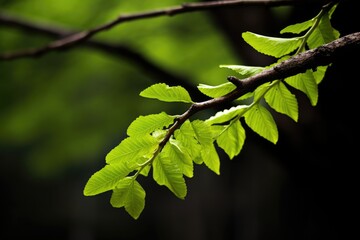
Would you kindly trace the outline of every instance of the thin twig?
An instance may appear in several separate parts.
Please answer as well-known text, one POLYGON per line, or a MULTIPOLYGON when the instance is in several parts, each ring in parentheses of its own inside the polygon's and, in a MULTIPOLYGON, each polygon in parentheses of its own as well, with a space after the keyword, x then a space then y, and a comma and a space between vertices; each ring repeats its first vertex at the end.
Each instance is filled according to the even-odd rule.
POLYGON ((148 11, 118 16, 117 18, 107 23, 86 31, 71 34, 61 39, 52 42, 42 47, 22 50, 20 51, 5 53, 0 55, 0 59, 5 60, 15 59, 19 58, 40 56, 51 51, 67 49, 87 40, 99 33, 110 29, 122 23, 126 22, 163 16, 172 16, 180 14, 198 11, 217 9, 228 7, 241 6, 262 6, 266 7, 285 6, 300 4, 310 4, 318 1, 304 0, 265 0, 261 1, 247 0, 231 0, 229 1, 214 1, 199 3, 185 3, 179 6, 170 7, 157 10, 148 11))

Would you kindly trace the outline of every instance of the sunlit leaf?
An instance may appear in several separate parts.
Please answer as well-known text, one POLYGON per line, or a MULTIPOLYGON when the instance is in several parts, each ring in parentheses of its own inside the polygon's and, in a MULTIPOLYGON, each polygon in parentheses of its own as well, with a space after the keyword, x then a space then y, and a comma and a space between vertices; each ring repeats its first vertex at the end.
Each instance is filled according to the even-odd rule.
POLYGON ((236 86, 233 84, 229 82, 223 84, 215 86, 212 86, 204 84, 199 84, 198 88, 200 91, 201 92, 207 96, 214 98, 220 97, 225 95, 236 89, 236 86))
POLYGON ((239 65, 220 65, 220 68, 227 68, 232 70, 236 72, 240 75, 240 78, 247 78, 258 73, 259 73, 265 69, 264 67, 251 66, 239 65))
POLYGON ((174 139, 170 139, 168 144, 166 144, 162 152, 162 155, 167 157, 168 158, 177 165, 182 173, 183 174, 188 177, 193 177, 193 162, 189 154, 180 141, 174 139))
POLYGON ((265 95, 264 97, 266 101, 269 105, 271 107, 278 112, 286 115, 293 119, 295 121, 299 120, 298 119, 298 105, 297 100, 295 95, 290 92, 282 81, 277 81, 277 83, 272 86, 265 95))
POLYGON ((203 146, 212 144, 213 142, 212 134, 211 130, 210 125, 203 121, 199 120, 193 120, 195 121, 191 122, 195 135, 196 138, 199 142, 203 146))
POLYGON ((301 39, 296 37, 292 38, 282 38, 270 37, 257 34, 250 32, 245 32, 241 35, 247 43, 253 47, 253 48, 261 53, 275 57, 279 58, 283 56, 292 52, 299 47, 301 43, 301 39))
POLYGON ((144 189, 142 187, 136 180, 131 177, 128 177, 121 180, 113 191, 110 201, 112 206, 117 208, 124 207, 127 212, 135 219, 138 219, 145 206, 145 198, 146 194, 144 189))
POLYGON ((309 20, 304 22, 291 25, 290 25, 286 27, 280 31, 281 34, 286 33, 291 33, 298 34, 310 28, 314 24, 315 20, 316 19, 311 19, 309 20))
POLYGON ((161 154, 153 161, 153 178, 159 185, 163 185, 167 187, 171 191, 180 199, 184 199, 187 193, 187 189, 184 177, 178 165, 177 165, 169 158, 161 154))
POLYGON ((306 94, 306 95, 309 99, 312 106, 316 106, 318 99, 318 87, 312 70, 308 70, 304 73, 301 73, 291 77, 285 79, 286 84, 287 83, 291 86, 301 91, 306 94))
POLYGON ((205 121, 206 123, 211 124, 224 123, 231 120, 235 117, 244 113, 245 113, 249 106, 245 105, 237 105, 239 106, 231 107, 230 109, 218 112, 216 114, 205 121))
POLYGON ((190 96, 186 89, 180 86, 169 86, 163 83, 157 83, 147 88, 140 93, 140 96, 148 98, 156 99, 167 102, 179 102, 192 103, 191 97, 190 96))
POLYGON ((320 66, 316 68, 316 71, 313 71, 313 75, 317 84, 319 84, 323 79, 325 75, 326 71, 328 67, 329 66, 320 66))
POLYGON ((87 196, 91 196, 99 194, 113 189, 121 179, 125 178, 132 170, 133 169, 129 169, 126 163, 119 163, 121 164, 107 165, 92 175, 86 184, 84 190, 84 195, 87 196))
POLYGON ((222 130, 221 136, 220 134, 216 140, 216 141, 219 147, 223 149, 226 152, 230 159, 232 159, 237 155, 239 154, 244 144, 245 140, 245 131, 241 124, 240 120, 235 120, 237 121, 233 121, 230 125, 225 126, 223 132, 222 130))
POLYGON ((173 122, 175 118, 174 116, 170 116, 164 112, 157 114, 153 114, 145 116, 140 116, 130 124, 127 130, 127 134, 130 136, 139 136, 151 133, 156 130, 163 129, 161 128, 166 127, 173 123, 173 122))
POLYGON ((336 39, 340 36, 340 34, 337 30, 333 28, 330 22, 329 16, 328 14, 324 14, 318 26, 309 37, 307 42, 308 46, 312 49, 318 47, 322 45, 330 42, 336 39))
POLYGON ((259 104, 257 104, 248 110, 244 115, 246 124, 255 132, 269 141, 275 144, 278 140, 278 132, 276 124, 270 112, 263 106, 259 104))
POLYGON ((144 156, 151 155, 158 146, 158 141, 153 137, 149 135, 145 135, 141 137, 129 137, 123 140, 119 145, 114 148, 107 154, 106 158, 106 163, 110 164, 117 163, 123 161, 131 161, 144 156))
POLYGON ((208 144, 210 145, 206 145, 202 146, 201 153, 201 157, 203 160, 203 161, 208 168, 214 172, 219 175, 220 173, 220 159, 214 145, 212 144, 208 144))
POLYGON ((201 148, 200 144, 195 137, 195 133, 193 129, 192 125, 189 120, 188 120, 184 122, 180 128, 176 130, 174 134, 175 138, 175 139, 179 140, 186 149, 187 152, 195 163, 200 164, 201 164, 203 159, 199 158, 201 148))

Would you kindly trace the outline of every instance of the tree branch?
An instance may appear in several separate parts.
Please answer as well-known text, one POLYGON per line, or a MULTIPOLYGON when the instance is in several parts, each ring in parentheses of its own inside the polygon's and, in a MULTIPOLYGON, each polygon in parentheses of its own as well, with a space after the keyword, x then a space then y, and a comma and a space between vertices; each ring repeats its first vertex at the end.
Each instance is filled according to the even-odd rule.
POLYGON ((263 6, 267 7, 284 6, 300 4, 312 4, 318 1, 304 0, 256 0, 258 1, 250 0, 230 0, 228 1, 214 1, 199 3, 185 3, 179 6, 165 8, 158 10, 148 11, 125 15, 118 16, 117 18, 107 23, 86 31, 75 33, 64 33, 63 38, 52 42, 42 47, 38 48, 27 49, 19 51, 6 53, 0 55, 0 60, 8 60, 20 58, 40 56, 51 51, 68 49, 89 39, 99 33, 110 29, 122 23, 126 22, 163 16, 172 16, 180 14, 198 11, 217 9, 221 8, 239 6, 263 6))
POLYGON ((171 126, 166 136, 160 145, 164 146, 176 129, 180 127, 184 122, 196 113, 205 109, 216 108, 220 106, 231 102, 245 94, 253 91, 259 86, 267 82, 279 79, 283 79, 307 71, 305 70, 321 66, 329 65, 335 59, 346 54, 353 53, 355 58, 355 49, 359 50, 360 42, 360 32, 356 32, 345 36, 314 49, 298 54, 274 66, 248 78, 240 80, 235 77, 228 77, 233 81, 241 82, 241 85, 238 85, 236 89, 224 96, 212 99, 206 101, 193 103, 188 110, 178 117, 176 122, 171 126))
MULTIPOLYGON (((155 77, 159 82, 163 82, 169 85, 181 85, 187 88, 193 98, 198 100, 205 99, 199 93, 196 87, 195 87, 184 78, 161 67, 140 53, 127 46, 97 40, 89 39, 82 44, 82 46, 92 48, 114 56, 126 58, 136 64, 144 70, 155 77)), ((75 33, 75 31, 69 30, 58 26, 42 24, 25 19, 0 12, 0 25, 2 25, 17 28, 30 33, 36 33, 47 36, 59 38, 60 37, 65 37, 75 33)), ((0 60, 6 60, 0 56, 0 60)))

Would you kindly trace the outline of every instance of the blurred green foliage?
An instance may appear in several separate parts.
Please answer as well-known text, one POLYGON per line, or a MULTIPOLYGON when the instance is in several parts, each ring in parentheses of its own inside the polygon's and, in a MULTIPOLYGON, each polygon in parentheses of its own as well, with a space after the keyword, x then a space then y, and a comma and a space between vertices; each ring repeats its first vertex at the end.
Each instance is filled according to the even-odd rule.
MULTIPOLYGON (((70 170, 104 163, 105 154, 119 143, 125 136, 127 126, 138 116, 165 111, 171 114, 181 114, 182 109, 172 104, 160 103, 139 97, 139 92, 151 84, 163 81, 146 73, 136 64, 123 57, 118 58, 90 48, 76 47, 67 51, 50 53, 38 58, 29 58, 0 62, 0 150, 7 156, 14 156, 15 158, 1 159, 0 167, 7 161, 18 161, 20 167, 34 177, 56 177, 70 170)), ((225 81, 227 71, 218 68, 219 64, 234 64, 239 62, 232 53, 227 42, 206 13, 202 12, 168 17, 162 17, 125 23, 94 37, 99 40, 128 46, 174 74, 183 76, 195 86, 199 83, 218 84, 225 81)), ((100 25, 112 20, 121 14, 128 14, 177 5, 183 1, 101 0, 74 1, 68 0, 22 0, 20 1, 0 1, 0 11, 25 18, 35 22, 63 27, 72 30, 86 30, 100 25)), ((0 53, 32 47, 40 47, 52 40, 50 38, 0 25, 0 53)))

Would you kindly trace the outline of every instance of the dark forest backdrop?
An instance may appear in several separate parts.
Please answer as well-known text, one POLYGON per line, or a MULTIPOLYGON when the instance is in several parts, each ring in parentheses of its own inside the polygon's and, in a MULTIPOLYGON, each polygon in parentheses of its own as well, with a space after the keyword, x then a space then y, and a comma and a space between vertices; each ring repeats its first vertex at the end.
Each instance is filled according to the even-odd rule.
MULTIPOLYGON (((172 17, 162 17, 125 23, 98 35, 94 39, 105 43, 120 45, 126 49, 140 54, 135 57, 127 52, 105 51, 90 45, 47 54, 37 58, 27 58, 0 62, 0 177, 2 222, 0 233, 0 239, 110 239, 234 239, 249 240, 346 239, 346 235, 355 225, 351 218, 356 206, 357 176, 354 172, 358 154, 357 144, 358 120, 355 116, 358 106, 356 85, 358 80, 359 48, 347 53, 332 64, 319 88, 319 103, 313 108, 306 97, 299 92, 299 120, 296 124, 289 118, 274 113, 279 129, 279 142, 273 145, 247 129, 247 139, 240 155, 231 161, 222 153, 220 177, 203 166, 196 166, 193 179, 187 179, 188 195, 184 201, 178 199, 166 189, 157 185, 149 178, 142 182, 147 193, 145 210, 136 222, 122 209, 112 208, 109 202, 110 193, 91 197, 83 197, 83 188, 89 177, 104 165, 105 155, 125 137, 127 127, 137 116, 165 111, 171 114, 180 114, 184 110, 178 105, 159 103, 139 97, 138 93, 152 83, 173 81, 195 87, 198 83, 215 84, 225 82, 230 72, 219 68, 219 64, 268 65, 272 60, 257 53, 241 39, 241 32, 250 31, 264 35, 279 36, 279 31, 288 25, 310 19, 318 13, 323 2, 317 4, 270 8, 262 7, 243 7, 183 14, 172 17)), ((12 1, 0 0, 0 16, 20 17, 26 21, 64 28, 69 30, 88 29, 113 19, 121 13, 132 13, 180 4, 184 1, 133 1, 97 0, 78 1, 32 0, 12 1)), ((0 21, 0 53, 30 47, 42 46, 54 38, 31 31, 25 31, 0 21)), ((342 1, 333 15, 332 23, 342 36, 359 30, 358 12, 354 5, 355 1, 342 1)))

